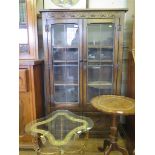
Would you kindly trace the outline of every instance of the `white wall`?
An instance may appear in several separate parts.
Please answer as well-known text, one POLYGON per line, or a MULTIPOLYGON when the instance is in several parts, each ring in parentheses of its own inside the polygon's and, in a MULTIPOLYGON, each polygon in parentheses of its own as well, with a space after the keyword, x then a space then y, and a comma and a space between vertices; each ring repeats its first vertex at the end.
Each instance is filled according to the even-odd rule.
POLYGON ((88 0, 88 7, 91 8, 127 8, 127 0, 88 0))

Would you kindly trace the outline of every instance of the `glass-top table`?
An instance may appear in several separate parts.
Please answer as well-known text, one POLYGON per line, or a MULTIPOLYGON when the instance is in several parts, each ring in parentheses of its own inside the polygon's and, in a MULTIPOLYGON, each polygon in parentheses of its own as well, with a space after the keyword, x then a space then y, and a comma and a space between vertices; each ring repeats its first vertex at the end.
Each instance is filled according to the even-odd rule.
MULTIPOLYGON (((29 123, 26 127, 26 132, 40 139, 42 143, 43 146, 50 146, 50 148, 55 148, 56 152, 59 151, 61 155, 62 154, 65 152, 66 148, 68 149, 75 141, 79 139, 79 136, 85 133, 86 133, 84 137, 87 138, 88 136, 87 134, 89 130, 93 127, 94 123, 93 122, 90 118, 82 116, 79 116, 67 110, 57 110, 48 115, 48 116, 35 120, 34 121, 29 123)), ((43 152, 41 148, 38 145, 36 150, 35 148, 35 150, 44 154, 54 154, 47 151, 47 150, 43 152)), ((81 148, 77 150, 79 151, 83 151, 84 145, 81 145, 81 148)))

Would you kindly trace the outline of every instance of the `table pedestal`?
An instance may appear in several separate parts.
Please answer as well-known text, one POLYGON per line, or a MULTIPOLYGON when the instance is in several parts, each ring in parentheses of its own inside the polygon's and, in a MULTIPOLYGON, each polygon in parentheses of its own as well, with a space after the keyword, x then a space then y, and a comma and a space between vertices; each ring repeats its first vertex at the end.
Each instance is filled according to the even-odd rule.
POLYGON ((122 153, 124 155, 128 155, 128 151, 124 148, 120 147, 117 143, 117 131, 118 133, 117 128, 118 123, 117 119, 117 115, 112 115, 112 126, 110 128, 110 137, 109 135, 110 139, 108 140, 109 139, 104 140, 104 145, 102 149, 100 146, 99 150, 101 151, 104 151, 105 152, 104 155, 109 155, 111 151, 118 151, 122 153), (107 147, 108 145, 108 149, 106 150, 105 150, 107 147))

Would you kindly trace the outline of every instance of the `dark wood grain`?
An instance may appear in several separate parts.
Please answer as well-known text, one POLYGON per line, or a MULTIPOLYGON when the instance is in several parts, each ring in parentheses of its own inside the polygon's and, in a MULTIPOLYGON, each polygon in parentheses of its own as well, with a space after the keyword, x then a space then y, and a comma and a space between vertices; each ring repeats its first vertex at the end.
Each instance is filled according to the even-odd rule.
MULTIPOLYGON (((127 79, 128 77, 127 86, 127 96, 133 98, 135 98, 135 61, 134 56, 132 52, 132 50, 135 50, 135 25, 133 21, 133 25, 132 42, 132 46, 129 52, 128 57, 128 74, 127 79)), ((128 139, 127 144, 129 152, 129 153, 131 152, 132 153, 135 148, 135 116, 130 116, 126 117, 126 123, 125 127, 128 139)))

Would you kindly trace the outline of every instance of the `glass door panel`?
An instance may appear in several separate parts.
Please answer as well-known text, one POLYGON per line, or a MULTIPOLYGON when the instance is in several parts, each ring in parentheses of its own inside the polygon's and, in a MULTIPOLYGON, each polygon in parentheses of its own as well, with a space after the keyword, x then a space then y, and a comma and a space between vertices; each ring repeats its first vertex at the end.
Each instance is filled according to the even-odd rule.
POLYGON ((94 62, 92 61, 96 62, 94 61, 99 61, 100 59, 100 49, 96 48, 88 48, 88 60, 94 62))
POLYGON ((94 97, 99 95, 106 94, 112 94, 113 90, 113 59, 114 61, 113 54, 113 45, 114 31, 113 27, 114 27, 112 23, 91 23, 93 24, 88 24, 87 29, 87 104, 94 97))
POLYGON ((77 46, 75 47, 79 46, 79 38, 78 25, 76 24, 67 24, 65 28, 66 34, 66 45, 69 46, 77 46))
POLYGON ((100 24, 100 28, 102 33, 101 38, 101 42, 102 46, 107 46, 112 47, 113 45, 113 37, 114 39, 113 34, 114 36, 113 32, 114 34, 113 27, 114 27, 113 24, 100 24))
POLYGON ((57 104, 75 103, 79 103, 79 38, 78 25, 76 24, 64 23, 66 24, 55 24, 51 25, 51 29, 52 37, 51 39, 52 43, 52 50, 51 48, 52 53, 53 71, 54 94, 54 102, 57 104))
POLYGON ((87 37, 88 43, 88 47, 92 47, 99 46, 101 41, 101 37, 100 33, 99 29, 100 31, 100 24, 89 24, 88 27, 88 39, 87 37))
POLYGON ((55 103, 60 104, 69 103, 71 102, 72 104, 77 103, 79 102, 78 87, 79 86, 71 86, 65 85, 62 85, 58 86, 54 86, 54 99, 55 103))
POLYGON ((74 84, 78 85, 78 64, 76 63, 55 63, 54 66, 54 78, 55 84, 74 84))
POLYGON ((97 85, 93 87, 88 87, 88 93, 87 100, 89 101, 94 97, 101 95, 104 95, 102 94, 107 95, 112 94, 112 88, 99 88, 99 85, 97 85))
POLYGON ((52 40, 52 45, 55 46, 61 47, 65 46, 65 25, 63 24, 55 24, 57 25, 53 25, 52 28, 52 35, 53 33, 52 40))
POLYGON ((114 68, 110 65, 96 65, 92 64, 94 65, 88 65, 88 84, 90 84, 92 82, 97 82, 95 83, 102 82, 107 82, 105 81, 112 83, 112 75, 113 69, 111 68, 114 68))
POLYGON ((106 60, 107 61, 112 62, 113 60, 113 48, 101 48, 100 59, 102 61, 106 60))
POLYGON ((78 46, 79 44, 79 38, 78 25, 76 24, 53 24, 52 27, 52 35, 53 33, 52 40, 52 45, 55 46, 60 46, 58 47, 65 46, 78 46))
POLYGON ((66 59, 66 55, 65 48, 53 48, 53 58, 54 62, 57 61, 67 60, 66 59))
POLYGON ((28 36, 28 30, 27 15, 27 4, 26 0, 19 0, 19 50, 20 54, 28 53, 29 51, 28 36))
POLYGON ((78 48, 70 48, 66 49, 66 59, 70 61, 73 60, 74 61, 78 61, 78 48))
POLYGON ((65 86, 61 85, 59 86, 54 86, 54 102, 58 102, 59 103, 67 101, 66 100, 66 91, 65 86))
POLYGON ((66 102, 69 102, 78 103, 78 86, 67 86, 66 89, 67 87, 66 96, 66 102))

